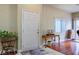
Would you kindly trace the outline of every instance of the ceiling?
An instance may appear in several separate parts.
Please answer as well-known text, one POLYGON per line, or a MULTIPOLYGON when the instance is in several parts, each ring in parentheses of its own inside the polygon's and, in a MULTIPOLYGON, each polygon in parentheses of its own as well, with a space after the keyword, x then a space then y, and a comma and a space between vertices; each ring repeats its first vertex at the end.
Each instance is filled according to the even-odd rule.
POLYGON ((52 6, 60 9, 71 13, 78 12, 79 12, 79 4, 53 4, 52 6))

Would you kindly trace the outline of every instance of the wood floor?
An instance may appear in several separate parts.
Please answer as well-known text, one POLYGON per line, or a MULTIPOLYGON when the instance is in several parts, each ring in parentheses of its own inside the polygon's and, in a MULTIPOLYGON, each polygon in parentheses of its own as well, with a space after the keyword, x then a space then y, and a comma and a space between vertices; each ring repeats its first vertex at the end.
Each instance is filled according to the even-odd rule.
POLYGON ((50 48, 60 52, 67 55, 79 55, 79 42, 76 42, 72 40, 68 40, 58 43, 53 43, 50 48))

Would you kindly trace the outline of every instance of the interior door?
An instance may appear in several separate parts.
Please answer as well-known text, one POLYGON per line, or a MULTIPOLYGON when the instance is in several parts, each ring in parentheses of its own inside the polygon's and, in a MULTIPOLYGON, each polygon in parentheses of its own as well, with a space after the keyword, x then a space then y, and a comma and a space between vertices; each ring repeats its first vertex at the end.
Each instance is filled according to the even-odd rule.
POLYGON ((30 50, 35 49, 39 47, 39 32, 38 34, 39 30, 39 23, 40 17, 39 13, 35 13, 30 11, 24 10, 22 12, 22 50, 30 50))

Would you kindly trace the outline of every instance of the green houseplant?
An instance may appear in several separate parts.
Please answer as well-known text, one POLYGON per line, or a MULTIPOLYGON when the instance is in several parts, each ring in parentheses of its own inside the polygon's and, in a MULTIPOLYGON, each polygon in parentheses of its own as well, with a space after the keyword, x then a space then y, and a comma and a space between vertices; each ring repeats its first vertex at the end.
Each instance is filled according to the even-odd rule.
POLYGON ((17 38, 17 33, 15 32, 10 32, 5 30, 1 31, 3 30, 0 30, 0 38, 2 41, 5 40, 3 41, 8 40, 11 38, 17 38))

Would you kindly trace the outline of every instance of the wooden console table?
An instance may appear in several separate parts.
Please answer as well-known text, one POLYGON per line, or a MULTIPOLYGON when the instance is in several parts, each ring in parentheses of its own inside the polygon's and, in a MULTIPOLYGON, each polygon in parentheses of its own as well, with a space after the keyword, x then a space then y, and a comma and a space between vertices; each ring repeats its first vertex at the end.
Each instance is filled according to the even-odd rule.
MULTIPOLYGON (((52 39, 50 40, 56 41, 56 37, 58 37, 58 43, 60 43, 60 35, 50 34, 45 34, 47 35, 43 35, 42 38, 45 42, 45 48, 47 46, 46 43, 49 37, 50 38, 52 39)), ((50 42, 50 41, 49 40, 49 42, 50 42)))

